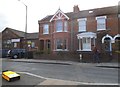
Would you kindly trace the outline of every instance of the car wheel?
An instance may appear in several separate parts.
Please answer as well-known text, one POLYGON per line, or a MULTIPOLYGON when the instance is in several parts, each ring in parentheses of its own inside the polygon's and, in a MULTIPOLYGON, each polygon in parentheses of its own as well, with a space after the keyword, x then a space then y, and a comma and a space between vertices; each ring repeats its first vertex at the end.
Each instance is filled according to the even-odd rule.
POLYGON ((14 55, 13 57, 14 59, 18 58, 18 55, 14 55))

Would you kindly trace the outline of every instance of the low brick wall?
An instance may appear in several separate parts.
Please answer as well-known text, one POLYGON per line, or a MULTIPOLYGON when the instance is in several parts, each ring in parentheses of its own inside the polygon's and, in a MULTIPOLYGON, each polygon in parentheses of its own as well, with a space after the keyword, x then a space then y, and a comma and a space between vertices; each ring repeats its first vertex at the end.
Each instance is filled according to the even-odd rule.
MULTIPOLYGON (((93 56, 92 52, 57 52, 53 54, 35 54, 34 52, 33 58, 35 59, 39 59, 54 60, 58 60, 73 61, 78 61, 79 63, 80 59, 80 53, 82 56, 82 62, 87 62, 85 63, 92 62, 93 62, 93 56)), ((99 58, 100 56, 100 61, 103 62, 118 62, 118 55, 114 53, 111 55, 109 53, 105 52, 101 53, 100 52, 99 58)))

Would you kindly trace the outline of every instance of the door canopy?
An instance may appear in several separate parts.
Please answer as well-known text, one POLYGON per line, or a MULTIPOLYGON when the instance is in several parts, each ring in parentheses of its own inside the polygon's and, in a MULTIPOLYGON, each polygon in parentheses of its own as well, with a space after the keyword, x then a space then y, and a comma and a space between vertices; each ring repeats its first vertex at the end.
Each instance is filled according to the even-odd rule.
POLYGON ((79 39, 85 37, 96 38, 96 36, 97 38, 96 33, 90 32, 87 32, 83 33, 77 34, 77 38, 79 39))

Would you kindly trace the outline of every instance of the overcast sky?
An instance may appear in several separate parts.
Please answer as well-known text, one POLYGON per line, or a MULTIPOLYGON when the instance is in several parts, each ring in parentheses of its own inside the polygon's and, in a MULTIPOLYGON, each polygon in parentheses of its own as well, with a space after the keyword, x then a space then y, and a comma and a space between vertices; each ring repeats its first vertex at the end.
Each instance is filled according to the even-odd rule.
POLYGON ((68 12, 72 12, 73 11, 73 7, 74 5, 78 5, 80 9, 80 10, 84 10, 96 8, 111 6, 118 5, 118 3, 120 0, 21 0, 21 2, 17 0, 0 0, 0 32, 6 28, 7 27, 8 27, 18 30, 25 31, 25 6, 21 3, 24 2, 28 7, 28 27, 27 32, 38 32, 38 20, 42 19, 43 18, 48 15, 52 15, 56 13, 55 12, 59 9, 60 6, 60 8, 64 13, 68 12))

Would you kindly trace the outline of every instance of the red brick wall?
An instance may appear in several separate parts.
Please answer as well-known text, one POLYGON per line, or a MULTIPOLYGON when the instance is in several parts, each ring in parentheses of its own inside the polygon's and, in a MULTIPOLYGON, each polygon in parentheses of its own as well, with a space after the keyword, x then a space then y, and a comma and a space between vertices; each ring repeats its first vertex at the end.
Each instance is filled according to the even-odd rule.
POLYGON ((110 30, 109 34, 111 35, 115 35, 118 34, 118 19, 117 15, 113 15, 115 14, 111 15, 107 15, 107 29, 111 29, 110 30))
MULTIPOLYGON (((46 22, 44 23, 49 23, 50 34, 48 35, 43 35, 42 33, 44 20, 41 24, 39 29, 40 33, 39 31, 40 34, 39 39, 43 39, 44 40, 49 39, 51 40, 52 48, 53 51, 54 47, 54 39, 59 38, 68 38, 68 44, 69 50, 73 49, 71 50, 76 51, 78 48, 78 41, 77 37, 78 31, 78 23, 77 19, 72 20, 70 19, 68 23, 68 32, 63 32, 57 33, 53 32, 55 31, 55 21, 50 22, 46 22), (73 32, 71 32, 72 30, 73 28, 73 32)), ((103 36, 107 34, 111 35, 112 36, 116 36, 114 35, 118 34, 118 19, 117 14, 111 14, 107 15, 108 14, 104 15, 100 15, 103 16, 107 16, 106 25, 106 30, 100 31, 98 31, 102 33, 101 36, 100 35, 100 34, 98 35, 102 38, 99 39, 102 39, 103 36)), ((87 26, 87 32, 94 32, 98 33, 97 28, 97 24, 96 17, 98 16, 88 16, 87 19, 87 24, 86 22, 87 26)))

